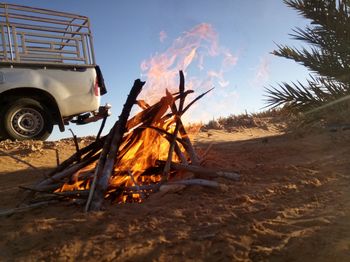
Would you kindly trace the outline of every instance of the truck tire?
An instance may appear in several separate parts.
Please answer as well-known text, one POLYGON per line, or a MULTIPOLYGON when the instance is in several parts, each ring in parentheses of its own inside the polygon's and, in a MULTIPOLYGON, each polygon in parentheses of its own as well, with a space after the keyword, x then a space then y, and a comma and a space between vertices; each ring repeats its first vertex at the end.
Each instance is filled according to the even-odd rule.
POLYGON ((46 140, 52 132, 53 126, 53 122, 50 114, 46 113, 49 111, 42 104, 35 100, 30 98, 19 98, 13 102, 4 106, 1 115, 1 132, 0 136, 13 140, 25 140, 29 139, 38 140, 46 140))

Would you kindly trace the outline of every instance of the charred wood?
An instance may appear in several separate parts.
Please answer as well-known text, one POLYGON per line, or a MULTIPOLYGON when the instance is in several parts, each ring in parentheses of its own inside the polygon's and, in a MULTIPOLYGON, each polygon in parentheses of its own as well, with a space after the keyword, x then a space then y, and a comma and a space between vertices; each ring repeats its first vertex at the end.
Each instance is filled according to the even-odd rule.
POLYGON ((100 210, 104 197, 106 191, 108 187, 108 183, 114 166, 117 159, 118 151, 121 144, 122 140, 124 134, 127 129, 126 125, 128 120, 129 115, 133 105, 135 104, 137 97, 141 91, 143 86, 146 83, 137 79, 134 84, 131 90, 125 103, 121 114, 118 122, 113 129, 113 131, 108 135, 112 137, 109 151, 104 164, 103 169, 101 176, 97 177, 96 186, 95 190, 93 194, 90 208, 87 204, 86 210, 92 209, 93 210, 100 210))

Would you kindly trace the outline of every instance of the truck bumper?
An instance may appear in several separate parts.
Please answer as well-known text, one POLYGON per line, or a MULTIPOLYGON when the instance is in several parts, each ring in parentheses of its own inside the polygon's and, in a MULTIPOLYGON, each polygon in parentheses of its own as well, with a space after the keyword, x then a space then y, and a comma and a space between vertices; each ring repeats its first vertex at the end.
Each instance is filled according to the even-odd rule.
POLYGON ((76 119, 69 121, 78 125, 82 125, 98 121, 98 120, 102 119, 111 115, 111 110, 110 112, 111 106, 110 104, 106 104, 105 106, 100 106, 98 110, 94 112, 91 112, 83 114, 77 116, 76 119))

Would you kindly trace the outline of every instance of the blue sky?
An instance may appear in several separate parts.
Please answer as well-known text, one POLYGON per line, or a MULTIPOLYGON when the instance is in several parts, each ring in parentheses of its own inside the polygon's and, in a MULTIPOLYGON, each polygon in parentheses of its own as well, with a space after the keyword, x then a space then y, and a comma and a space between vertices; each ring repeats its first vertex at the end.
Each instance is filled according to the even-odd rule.
MULTIPOLYGON (((305 79, 308 74, 305 68, 292 61, 274 56, 269 53, 276 48, 276 43, 300 46, 300 42, 292 41, 288 35, 294 27, 303 27, 307 21, 299 16, 296 11, 285 6, 281 0, 165 0, 105 0, 101 1, 89 0, 46 0, 18 1, 7 1, 7 2, 76 13, 88 16, 91 20, 97 64, 101 66, 109 93, 102 98, 102 103, 109 103, 113 105, 112 114, 107 123, 106 130, 107 132, 117 119, 127 95, 135 79, 147 80, 147 72, 141 70, 141 64, 166 54, 174 49, 174 41, 199 28, 208 27, 214 34, 218 53, 213 56, 207 54, 202 61, 199 61, 200 53, 205 51, 207 47, 212 47, 212 43, 202 41, 196 51, 196 58, 186 70, 186 79, 202 84, 208 79, 209 84, 216 87, 208 97, 201 100, 188 117, 191 122, 206 120, 243 112, 257 112, 264 106, 263 97, 263 88, 283 81, 287 82, 305 79), (232 58, 230 66, 223 69, 223 60, 228 56, 232 58), (207 79, 210 72, 221 73, 220 78, 207 79), (200 67, 203 61, 204 67, 200 67)), ((99 122, 85 126, 68 126, 79 136, 96 134, 100 124, 99 122)), ((71 136, 69 132, 59 133, 56 128, 50 139, 56 139, 71 136)), ((178 65, 173 65, 172 70, 179 70, 178 65)))

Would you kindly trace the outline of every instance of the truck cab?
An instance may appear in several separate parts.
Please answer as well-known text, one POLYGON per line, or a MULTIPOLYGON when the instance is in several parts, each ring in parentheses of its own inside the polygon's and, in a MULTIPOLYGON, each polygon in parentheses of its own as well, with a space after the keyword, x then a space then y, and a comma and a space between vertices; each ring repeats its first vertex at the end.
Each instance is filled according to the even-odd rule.
POLYGON ((106 90, 101 71, 95 60, 92 35, 88 17, 69 13, 17 5, 0 3, 0 137, 4 139, 15 139, 19 140, 32 139, 45 140, 51 133, 54 125, 58 125, 61 131, 65 131, 65 126, 71 122, 78 124, 83 124, 98 120, 108 115, 108 108, 100 106, 100 96, 105 94, 106 90))

